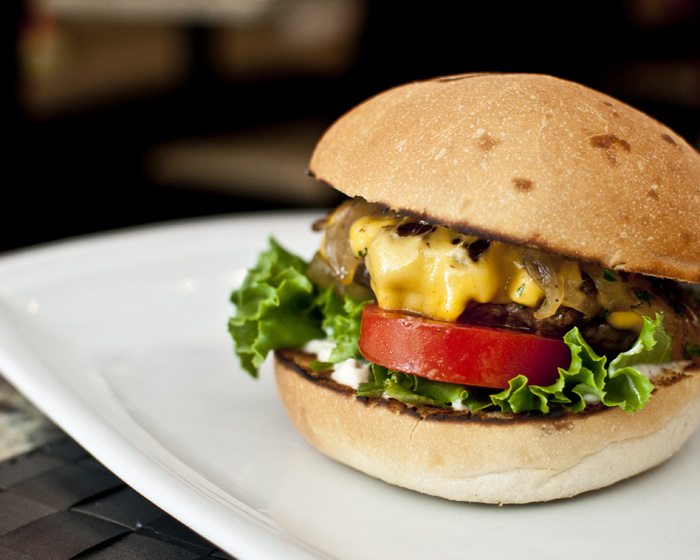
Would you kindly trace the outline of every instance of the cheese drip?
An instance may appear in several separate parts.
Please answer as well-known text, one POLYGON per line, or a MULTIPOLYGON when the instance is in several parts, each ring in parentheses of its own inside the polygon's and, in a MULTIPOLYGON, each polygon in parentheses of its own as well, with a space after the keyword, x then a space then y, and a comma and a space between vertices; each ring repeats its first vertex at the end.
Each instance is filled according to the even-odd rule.
POLYGON ((478 238, 461 234, 447 228, 436 226, 419 235, 400 235, 396 227, 407 219, 370 215, 359 219, 351 226, 349 234, 351 249, 355 255, 363 256, 379 306, 388 309, 413 311, 442 321, 456 321, 470 301, 501 303, 513 302, 530 307, 537 307, 545 294, 526 270, 517 247, 494 241, 480 254, 471 256, 467 247, 478 238))

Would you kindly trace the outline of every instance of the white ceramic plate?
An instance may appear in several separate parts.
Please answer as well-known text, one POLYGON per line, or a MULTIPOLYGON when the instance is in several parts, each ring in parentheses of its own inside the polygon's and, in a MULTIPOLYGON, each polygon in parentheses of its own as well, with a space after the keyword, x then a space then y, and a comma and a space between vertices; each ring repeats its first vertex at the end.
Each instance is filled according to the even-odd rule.
POLYGON ((277 402, 269 363, 256 382, 238 368, 225 325, 232 310, 227 298, 272 233, 287 246, 309 258, 319 240, 308 229, 314 214, 299 213, 257 215, 180 223, 60 243, 0 258, 0 371, 97 458, 138 491, 220 547, 241 558, 504 558, 693 557, 700 548, 700 433, 695 435, 678 455, 664 465, 627 482, 571 500, 531 506, 499 507, 453 503, 386 485, 321 456, 297 436, 277 402))

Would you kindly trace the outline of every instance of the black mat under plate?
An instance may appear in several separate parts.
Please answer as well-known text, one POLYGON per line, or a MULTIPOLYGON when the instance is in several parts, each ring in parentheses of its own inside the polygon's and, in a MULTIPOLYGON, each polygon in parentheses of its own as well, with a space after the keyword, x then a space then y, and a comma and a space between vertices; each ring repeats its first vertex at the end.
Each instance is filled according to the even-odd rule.
POLYGON ((228 559, 232 558, 148 501, 125 484, 96 461, 71 439, 67 438, 0 463, 0 560, 61 560, 78 559, 101 560, 171 560, 228 559))

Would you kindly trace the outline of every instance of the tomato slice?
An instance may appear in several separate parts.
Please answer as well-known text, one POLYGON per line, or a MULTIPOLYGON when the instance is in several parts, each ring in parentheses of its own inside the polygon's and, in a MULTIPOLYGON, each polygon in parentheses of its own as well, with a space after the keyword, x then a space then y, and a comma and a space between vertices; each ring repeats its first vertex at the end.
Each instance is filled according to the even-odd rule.
POLYGON ((525 375, 531 384, 549 385, 558 379, 557 367, 569 367, 571 357, 570 350, 563 341, 505 329, 437 321, 397 311, 384 310, 374 305, 367 305, 363 311, 359 344, 360 351, 367 360, 391 369, 413 374, 434 380, 467 385, 497 388, 506 388, 510 379, 520 374, 525 375))

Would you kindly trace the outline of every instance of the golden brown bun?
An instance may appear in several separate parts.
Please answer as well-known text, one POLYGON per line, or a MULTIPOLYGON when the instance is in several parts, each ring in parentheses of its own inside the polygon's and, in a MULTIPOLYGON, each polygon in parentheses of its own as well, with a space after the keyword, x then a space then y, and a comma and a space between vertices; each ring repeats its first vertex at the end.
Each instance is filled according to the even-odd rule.
POLYGON ((309 163, 312 175, 350 196, 358 196, 394 209, 410 211, 447 225, 495 238, 533 246, 612 268, 700 283, 700 154, 673 131, 622 102, 578 84, 548 76, 520 74, 467 74, 408 84, 382 93, 353 109, 336 122, 321 139, 309 163))
POLYGON ((551 418, 497 415, 472 418, 449 413, 422 417, 410 408, 392 400, 356 398, 353 390, 326 379, 315 379, 307 366, 310 357, 297 351, 277 351, 275 364, 278 391, 290 417, 299 432, 321 452, 340 462, 395 485, 453 500, 502 504, 544 501, 567 497, 606 486, 644 471, 666 460, 679 449, 700 421, 700 369, 696 367, 681 373, 667 372, 648 405, 640 411, 630 414, 617 408, 551 418))

